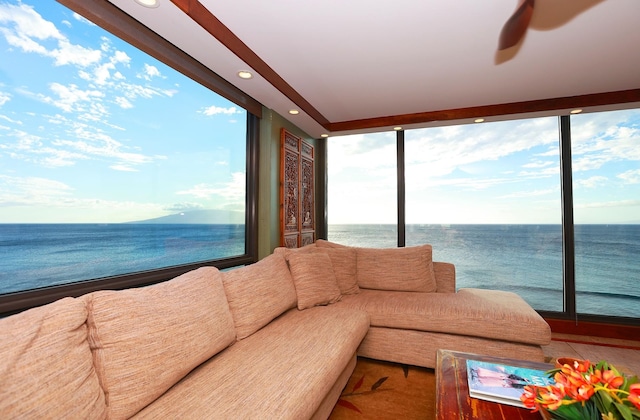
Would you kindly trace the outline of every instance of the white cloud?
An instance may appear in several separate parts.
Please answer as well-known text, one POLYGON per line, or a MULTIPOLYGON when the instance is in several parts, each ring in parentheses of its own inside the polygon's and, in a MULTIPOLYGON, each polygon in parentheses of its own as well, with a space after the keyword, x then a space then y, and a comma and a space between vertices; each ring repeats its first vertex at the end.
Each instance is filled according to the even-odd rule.
POLYGON ((58 201, 62 198, 67 198, 71 195, 73 188, 61 182, 44 178, 36 177, 14 177, 0 174, 0 207, 22 205, 33 205, 48 204, 54 201, 58 201))
POLYGON ((11 100, 11 96, 9 93, 3 92, 0 91, 0 106, 4 106, 3 105, 11 100))
POLYGON ((110 168, 117 171, 130 172, 137 172, 139 171, 135 168, 131 166, 122 164, 118 164, 114 165, 111 165, 110 168))
POLYGON ((61 66, 68 64, 78 65, 84 67, 94 64, 100 61, 101 57, 101 53, 99 50, 95 50, 72 44, 65 40, 59 41, 59 47, 49 53, 55 60, 55 65, 61 66))
POLYGON ((110 136, 90 126, 78 124, 74 130, 73 133, 76 140, 57 140, 52 143, 59 147, 64 147, 94 158, 100 158, 115 159, 118 163, 114 165, 120 170, 126 167, 132 168, 136 165, 141 165, 148 164, 157 160, 165 160, 166 156, 156 155, 152 156, 128 151, 126 147, 121 143, 110 136))
POLYGON ((116 104, 122 108, 125 109, 133 108, 133 104, 126 98, 122 97, 117 97, 115 100, 116 104))
POLYGON ((623 111, 589 114, 572 117, 572 153, 574 160, 572 167, 575 172, 594 170, 599 169, 608 163, 633 160, 640 161, 640 149, 638 145, 640 141, 640 131, 637 122, 640 118, 640 111, 636 110, 623 111))
POLYGON ((235 204, 244 202, 246 188, 245 187, 245 174, 242 172, 236 172, 231 174, 231 180, 228 182, 220 185, 198 184, 188 190, 178 191, 177 195, 188 195, 203 199, 208 199, 216 196, 224 198, 229 203, 235 204))
POLYGON ((81 15, 77 13, 74 12, 72 17, 78 21, 91 26, 96 26, 94 23, 89 20, 85 18, 81 15))
POLYGON ((193 211, 205 209, 202 204, 190 202, 186 203, 176 203, 166 207, 165 210, 170 213, 183 212, 193 211))
POLYGON ((10 123, 18 125, 22 125, 24 123, 22 122, 23 121, 15 120, 5 115, 0 114, 0 119, 2 119, 10 123))
POLYGON ((145 63, 144 68, 142 73, 137 76, 148 81, 150 81, 155 77, 161 77, 161 74, 158 68, 152 65, 145 63))
POLYGON ((45 96, 41 96, 41 98, 44 102, 49 103, 61 109, 66 112, 86 111, 87 107, 91 102, 104 96, 104 93, 98 90, 83 90, 79 88, 74 84, 66 86, 59 83, 51 83, 49 87, 54 94, 57 95, 57 99, 45 96))
POLYGON ((138 202, 105 200, 97 198, 79 198, 74 196, 76 190, 72 186, 56 180, 39 177, 15 177, 0 174, 0 215, 5 222, 23 222, 25 217, 36 222, 47 223, 82 223, 111 221, 115 223, 159 217, 166 214, 162 204, 138 202))
POLYGON ((57 29, 53 23, 46 20, 29 5, 21 4, 17 5, 5 4, 0 4, 0 23, 5 24, 0 31, 9 44, 26 52, 35 53, 52 58, 56 66, 72 64, 84 67, 100 61, 101 56, 100 51, 73 44, 57 29), (57 44, 57 48, 49 49, 40 42, 54 40, 57 44))
POLYGON ((8 139, 15 138, 13 142, 6 141, 0 145, 0 149, 10 158, 38 164, 49 168, 75 165, 79 160, 107 161, 106 165, 115 170, 122 171, 136 171, 140 165, 146 165, 159 160, 165 160, 167 156, 157 155, 146 155, 124 145, 93 125, 86 124, 75 120, 68 119, 60 115, 56 115, 49 118, 49 122, 54 126, 60 127, 54 135, 50 129, 45 133, 46 137, 19 130, 13 130, 4 136, 8 139), (65 135, 66 139, 60 137, 65 135))
POLYGON ((535 169, 546 168, 550 166, 554 166, 557 167, 558 163, 559 162, 545 161, 536 160, 534 161, 523 165, 524 168, 530 168, 535 169))
POLYGON ((204 108, 202 111, 199 112, 207 116, 220 115, 218 114, 230 115, 237 114, 242 112, 237 108, 232 106, 227 108, 223 107, 213 106, 212 106, 204 108))
POLYGON ((126 52, 117 50, 113 55, 110 60, 113 63, 118 63, 129 64, 131 60, 131 59, 126 52))
POLYGON ((586 188, 595 188, 602 185, 606 185, 608 182, 608 178, 603 176, 594 176, 584 179, 576 179, 575 182, 577 185, 586 188))
POLYGON ((618 201, 594 202, 574 205, 575 209, 596 208, 600 208, 623 207, 627 207, 640 206, 640 200, 622 200, 618 201))
POLYGON ((538 190, 528 191, 520 191, 499 197, 500 198, 517 198, 536 197, 554 194, 557 197, 559 197, 559 188, 551 188, 549 189, 538 190))
POLYGON ((636 169, 634 170, 630 170, 617 175, 618 179, 619 178, 626 182, 624 183, 631 184, 640 184, 640 169, 636 169))

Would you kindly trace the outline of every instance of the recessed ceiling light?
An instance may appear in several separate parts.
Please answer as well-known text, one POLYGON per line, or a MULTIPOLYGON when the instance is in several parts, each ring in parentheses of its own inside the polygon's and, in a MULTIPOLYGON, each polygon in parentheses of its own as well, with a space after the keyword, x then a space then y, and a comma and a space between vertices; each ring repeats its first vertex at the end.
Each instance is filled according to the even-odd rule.
POLYGON ((399 131, 402 130, 402 127, 398 126, 393 128, 395 131, 399 131))
POLYGON ((322 136, 320 137, 324 138, 328 138, 329 136, 329 135, 325 133, 320 135, 322 136))
POLYGON ((249 79, 253 78, 253 76, 251 72, 244 70, 240 70, 242 71, 238 71, 237 75, 241 78, 244 79, 249 79))
POLYGON ((480 123, 485 121, 485 119, 483 118, 478 118, 473 121, 476 123, 480 123))
POLYGON ((573 109, 575 110, 571 110, 570 113, 573 114, 578 114, 582 112, 584 110, 580 109, 573 109))
POLYGON ((293 115, 297 115, 299 114, 299 110, 293 109, 291 110, 289 110, 289 114, 293 115))
POLYGON ((157 8, 159 5, 159 1, 157 0, 133 0, 137 3, 145 7, 150 8, 157 8))

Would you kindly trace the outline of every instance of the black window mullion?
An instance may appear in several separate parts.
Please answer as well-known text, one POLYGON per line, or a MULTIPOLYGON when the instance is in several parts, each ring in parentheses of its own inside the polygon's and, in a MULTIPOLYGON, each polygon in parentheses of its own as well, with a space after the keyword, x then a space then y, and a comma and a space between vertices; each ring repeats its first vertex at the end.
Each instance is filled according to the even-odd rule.
POLYGON ((573 199, 572 168, 570 116, 559 116, 560 150, 561 188, 563 242, 563 271, 564 311, 566 315, 572 318, 577 318, 576 297, 575 272, 575 253, 573 199))
POLYGON ((404 138, 404 130, 399 130, 396 135, 397 145, 397 225, 398 247, 404 247, 406 244, 406 221, 405 206, 406 202, 405 191, 405 161, 404 138))

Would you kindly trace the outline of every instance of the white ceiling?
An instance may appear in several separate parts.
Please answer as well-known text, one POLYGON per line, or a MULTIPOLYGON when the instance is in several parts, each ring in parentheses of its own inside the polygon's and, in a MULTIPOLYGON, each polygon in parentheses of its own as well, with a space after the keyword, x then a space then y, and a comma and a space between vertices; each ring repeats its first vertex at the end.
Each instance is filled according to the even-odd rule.
MULTIPOLYGON (((536 0, 532 19, 523 41, 508 50, 497 52, 499 32, 519 4, 519 0, 401 0, 373 2, 369 0, 299 0, 239 1, 201 0, 199 1, 326 120, 316 121, 297 97, 289 98, 270 83, 272 76, 256 74, 250 81, 237 78, 237 71, 244 69, 253 70, 250 63, 244 62, 168 0, 160 0, 160 6, 153 9, 145 8, 130 0, 109 0, 114 4, 201 62, 264 105, 282 115, 313 137, 329 132, 330 124, 367 119, 625 90, 640 89, 640 0, 536 0), (302 110, 298 116, 288 115, 290 109, 302 110)), ((372 131, 364 123, 359 131, 372 131)))

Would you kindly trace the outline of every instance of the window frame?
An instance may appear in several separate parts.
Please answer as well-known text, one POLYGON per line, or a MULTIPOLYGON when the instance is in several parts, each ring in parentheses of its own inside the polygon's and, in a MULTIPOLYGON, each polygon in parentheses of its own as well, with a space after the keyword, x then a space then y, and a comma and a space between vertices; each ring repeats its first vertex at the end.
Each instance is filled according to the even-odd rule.
MULTIPOLYGON (((563 311, 538 310, 537 312, 547 320, 554 330, 560 333, 590 335, 594 334, 605 337, 618 338, 628 338, 629 334, 634 334, 638 326, 639 318, 578 313, 576 305, 575 252, 573 202, 571 120, 571 115, 555 115, 558 120, 558 142, 560 163, 559 170, 561 197, 561 217, 563 241, 562 251, 563 255, 563 311)), ((397 130, 396 135, 397 203, 398 216, 397 229, 397 247, 406 247, 406 219, 405 138, 404 130, 397 130)), ((322 234, 317 238, 328 239, 328 223, 325 217, 322 234)), ((327 215, 328 209, 326 197, 319 207, 319 213, 327 215)), ((328 167, 324 167, 321 179, 324 179, 324 188, 326 191, 328 167)), ((322 144, 326 150, 326 138, 322 144)))
POLYGON ((29 308, 46 304, 65 297, 76 297, 98 290, 116 290, 144 286, 168 280, 202 266, 216 266, 219 270, 256 262, 258 254, 258 207, 259 141, 260 119, 262 115, 262 105, 182 51, 122 11, 106 0, 56 0, 61 4, 86 18, 121 39, 246 110, 247 111, 246 132, 245 231, 245 253, 241 255, 158 269, 66 284, 4 294, 0 295, 0 316, 6 316, 29 308))

